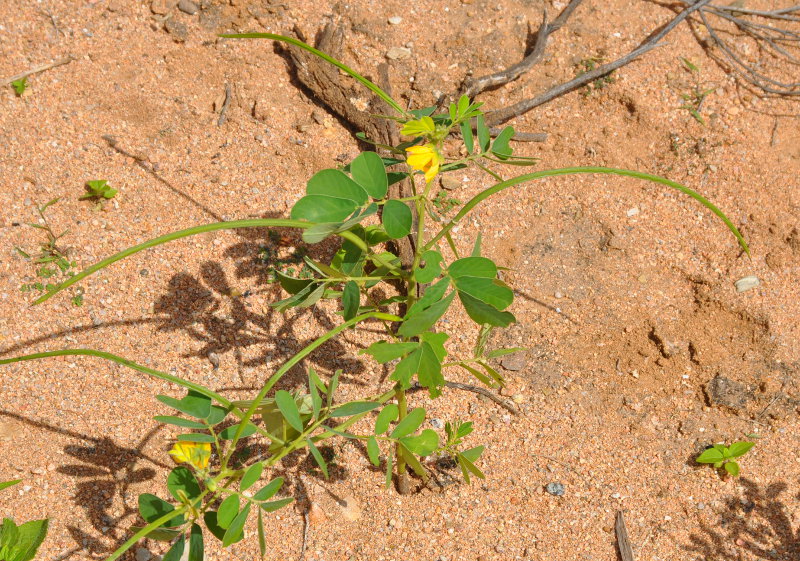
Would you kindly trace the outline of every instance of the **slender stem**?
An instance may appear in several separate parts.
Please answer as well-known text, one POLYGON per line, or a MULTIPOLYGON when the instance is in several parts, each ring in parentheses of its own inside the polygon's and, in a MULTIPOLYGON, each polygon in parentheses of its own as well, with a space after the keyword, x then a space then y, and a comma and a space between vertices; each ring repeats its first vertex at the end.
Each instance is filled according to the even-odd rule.
POLYGON ((700 194, 685 186, 662 177, 642 172, 623 169, 600 167, 572 167, 539 171, 518 176, 499 183, 483 191, 468 201, 451 221, 447 224, 424 246, 423 250, 429 249, 445 235, 465 216, 476 206, 485 199, 505 189, 531 180, 555 176, 586 173, 591 174, 598 173, 624 176, 647 180, 674 188, 695 199, 721 219, 736 238, 739 244, 746 253, 750 255, 748 246, 742 235, 736 227, 722 211, 700 194))
MULTIPOLYGON (((400 422, 407 416, 407 403, 405 390, 399 385, 395 388, 395 395, 397 402, 399 414, 398 418, 398 422, 400 422)), ((406 472, 406 463, 404 458, 400 452, 398 446, 396 446, 396 468, 398 477, 403 477, 406 472)))

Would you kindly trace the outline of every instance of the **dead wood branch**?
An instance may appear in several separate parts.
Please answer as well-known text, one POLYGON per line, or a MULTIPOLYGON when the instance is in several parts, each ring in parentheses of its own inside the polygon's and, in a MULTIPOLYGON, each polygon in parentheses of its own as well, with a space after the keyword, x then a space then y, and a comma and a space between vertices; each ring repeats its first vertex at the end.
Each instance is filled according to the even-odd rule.
POLYGON ((583 0, 571 0, 554 21, 548 25, 546 9, 543 14, 543 20, 536 34, 536 39, 533 49, 518 63, 502 71, 477 78, 468 80, 465 84, 460 95, 453 96, 457 99, 461 94, 472 98, 490 88, 501 86, 509 83, 528 71, 541 60, 545 52, 549 36, 560 29, 583 0))
POLYGON ((615 527, 617 542, 621 560, 624 561, 635 561, 632 548, 630 542, 622 511, 618 511, 616 516, 615 527))
POLYGON ((710 2, 710 0, 701 0, 683 10, 659 31, 653 34, 638 47, 626 55, 610 63, 600 66, 594 70, 585 73, 567 82, 554 87, 538 96, 524 100, 505 108, 488 112, 486 116, 486 123, 491 126, 496 126, 525 113, 536 107, 581 87, 626 65, 659 45, 660 41, 688 16, 697 11, 710 2))

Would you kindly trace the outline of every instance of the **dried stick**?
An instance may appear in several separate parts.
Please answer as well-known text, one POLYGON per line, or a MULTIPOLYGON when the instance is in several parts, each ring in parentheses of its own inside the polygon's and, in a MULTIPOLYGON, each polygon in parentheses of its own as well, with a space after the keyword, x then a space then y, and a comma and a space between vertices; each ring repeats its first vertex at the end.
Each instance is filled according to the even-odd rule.
POLYGON ((221 126, 225 123, 226 119, 226 114, 229 107, 231 101, 232 95, 231 87, 229 83, 225 83, 225 97, 220 113, 217 123, 217 126, 221 126))
POLYGON ((544 54, 549 36, 563 26, 582 0, 571 0, 554 21, 548 25, 546 9, 543 14, 543 20, 536 34, 536 41, 531 52, 518 63, 502 71, 469 80, 465 83, 462 94, 472 98, 490 88, 499 86, 509 83, 528 71, 541 60, 544 54))
POLYGON ((623 513, 622 511, 618 511, 616 516, 615 527, 620 557, 623 561, 635 561, 632 549, 625 524, 623 513))
POLYGON ((495 126, 503 123, 551 100, 583 86, 624 66, 658 46, 660 41, 679 24, 690 15, 709 3, 711 0, 699 0, 699 1, 685 9, 676 16, 658 32, 653 35, 641 45, 626 55, 618 59, 579 76, 567 82, 554 87, 538 96, 524 100, 505 108, 486 113, 486 123, 490 126, 495 126))
POLYGON ((75 59, 71 56, 67 56, 67 57, 59 59, 51 63, 43 64, 32 68, 28 70, 0 81, 0 84, 5 85, 32 75, 38 73, 63 65, 68 64, 75 59))
POLYGON ((508 401, 488 390, 484 388, 455 382, 446 382, 445 386, 449 388, 458 389, 475 393, 485 396, 515 415, 520 415, 520 409, 512 402, 508 401))

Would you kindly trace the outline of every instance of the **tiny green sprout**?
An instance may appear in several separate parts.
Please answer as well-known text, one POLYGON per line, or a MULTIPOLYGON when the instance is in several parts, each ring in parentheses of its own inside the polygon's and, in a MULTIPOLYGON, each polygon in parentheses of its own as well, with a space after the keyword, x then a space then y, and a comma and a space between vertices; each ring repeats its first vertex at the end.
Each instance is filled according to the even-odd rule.
POLYGON ((740 466, 735 460, 748 452, 755 444, 755 442, 743 441, 732 443, 728 448, 722 444, 717 444, 705 450, 696 460, 698 463, 709 464, 713 464, 716 469, 724 468, 725 471, 732 476, 738 476, 740 472, 740 466))
POLYGON ((28 87, 27 81, 27 77, 24 77, 17 80, 12 81, 11 84, 17 96, 20 97, 22 96, 28 87))
POLYGON ((118 190, 114 189, 107 185, 108 181, 106 180, 91 180, 86 183, 87 193, 81 196, 79 200, 84 200, 91 199, 101 201, 104 199, 112 199, 118 192, 118 190))

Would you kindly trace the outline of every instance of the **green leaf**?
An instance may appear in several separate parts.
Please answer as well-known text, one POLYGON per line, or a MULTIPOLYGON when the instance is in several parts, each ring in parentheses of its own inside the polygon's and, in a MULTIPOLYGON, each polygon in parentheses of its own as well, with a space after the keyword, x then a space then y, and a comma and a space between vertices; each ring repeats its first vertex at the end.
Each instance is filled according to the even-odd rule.
POLYGON ((11 519, 5 518, 0 529, 0 559, 7 561, 29 561, 33 560, 39 547, 45 538, 49 524, 48 519, 29 521, 17 527, 11 519))
POLYGON ((398 450, 409 467, 420 477, 425 480, 429 477, 426 471, 415 455, 402 444, 397 444, 398 450))
POLYGON ((166 416, 160 415, 154 417, 154 420, 162 423, 186 428, 197 429, 206 429, 206 424, 174 416, 166 416))
POLYGON ((240 500, 238 494, 232 494, 225 498, 220 505, 217 514, 217 524, 223 529, 227 530, 239 512, 240 504, 240 500))
POLYGON ((388 187, 387 173, 383 161, 379 155, 374 152, 363 152, 352 161, 350 165, 350 172, 354 180, 374 199, 383 199, 386 195, 388 187))
POLYGON ((228 409, 216 405, 212 405, 210 414, 205 418, 206 423, 210 426, 214 426, 220 423, 227 417, 228 413, 228 409))
POLYGON ((403 322, 398 330, 398 335, 405 337, 413 337, 429 329, 442 317, 449 307, 456 293, 452 292, 448 296, 407 320, 403 322))
POLYGON ((439 252, 434 250, 428 250, 423 253, 420 258, 420 263, 423 264, 416 268, 413 272, 415 279, 420 283, 429 283, 440 274, 442 269, 441 265, 443 258, 439 252))
POLYGON ((473 448, 464 451, 459 454, 467 459, 471 462, 476 462, 482 454, 486 446, 480 445, 473 448))
POLYGON ((709 464, 718 462, 724 460, 723 452, 713 447, 706 450, 702 453, 696 458, 696 462, 709 464))
POLYGON ((240 490, 244 491, 256 483, 260 478, 262 474, 264 465, 263 462, 257 462, 249 467, 243 476, 240 482, 240 490))
POLYGON ((158 401, 191 417, 202 419, 206 418, 210 414, 211 408, 211 399, 208 397, 192 390, 189 390, 187 396, 179 400, 168 396, 158 395, 156 397, 158 401))
POLYGON ((212 435, 204 433, 189 433, 185 434, 178 435, 177 439, 178 441, 200 443, 213 443, 216 441, 212 435))
POLYGON ((732 458, 737 458, 742 456, 748 452, 755 444, 755 442, 735 442, 728 448, 729 452, 727 457, 732 458))
POLYGON ((200 486, 191 470, 184 466, 178 466, 171 471, 167 479, 167 487, 170 494, 178 501, 182 500, 180 492, 183 492, 188 499, 193 499, 197 497, 201 494, 200 486))
POLYGON ((374 358, 378 363, 382 364, 402 357, 419 347, 419 343, 413 342, 389 343, 385 341, 379 341, 360 351, 361 354, 368 354, 374 358))
POLYGON ((324 169, 312 176, 307 183, 306 191, 307 195, 321 195, 341 199, 351 200, 354 204, 353 209, 359 206, 366 204, 368 200, 368 193, 363 187, 354 181, 343 172, 337 169, 324 169))
POLYGON ((381 403, 369 401, 353 401, 342 405, 333 410, 329 415, 333 418, 348 417, 373 410, 381 406, 381 403))
POLYGON ((432 118, 428 116, 422 116, 421 118, 414 120, 407 121, 401 129, 401 135, 417 137, 418 136, 430 135, 436 131, 435 124, 432 118))
POLYGON ((409 412, 395 427, 390 436, 392 439, 398 439, 408 435, 416 431, 421 425, 425 418, 426 413, 424 408, 418 407, 409 412))
POLYGON ((441 300, 448 288, 450 283, 449 277, 445 277, 427 288, 420 299, 418 300, 411 306, 406 314, 405 319, 409 319, 411 317, 428 308, 432 305, 441 300))
POLYGON ((483 115, 478 115, 476 119, 476 126, 478 137, 480 150, 483 152, 487 152, 489 149, 491 143, 490 132, 488 128, 485 123, 483 115))
POLYGON ((184 551, 185 547, 185 535, 181 534, 177 541, 176 541, 164 556, 163 555, 162 561, 180 561, 184 551))
POLYGON ((225 533, 225 529, 219 526, 217 520, 217 512, 209 510, 204 513, 203 518, 207 528, 211 533, 221 541, 223 538, 225 533))
POLYGON ((457 461, 461 469, 463 477, 468 484, 470 484, 470 473, 481 479, 485 478, 484 474, 462 453, 457 455, 457 461))
POLYGON ((495 385, 490 378, 482 373, 476 369, 466 364, 460 364, 460 366, 466 370, 484 384, 489 387, 495 387, 495 385))
POLYGON ((381 435, 388 431, 390 424, 398 418, 399 413, 399 409, 397 405, 392 403, 385 406, 378 415, 375 422, 375 435, 381 435))
POLYGON ((244 525, 245 523, 251 507, 251 503, 248 502, 244 507, 237 515, 225 532, 222 541, 223 547, 227 547, 232 544, 237 542, 242 538, 244 525))
POLYGON ((511 347, 513 348, 495 349, 485 354, 486 358, 496 358, 510 354, 526 350, 524 347, 511 347))
POLYGON ((190 533, 189 548, 188 561, 204 561, 204 547, 202 530, 198 524, 192 524, 190 533))
POLYGON ((439 447, 439 436, 433 429, 424 429, 420 435, 401 438, 399 440, 406 448, 418 456, 422 457, 427 456, 434 452, 439 447))
POLYGON ((457 277, 454 282, 457 290, 461 293, 465 293, 480 301, 493 307, 501 311, 508 307, 513 301, 513 291, 501 281, 494 279, 470 276, 457 277))
POLYGON ((460 124, 460 128, 464 143, 466 149, 468 154, 472 155, 474 148, 474 141, 472 129, 471 125, 469 121, 465 121, 460 124))
POLYGON ((16 479, 18 480, 13 480, 4 482, 0 482, 0 490, 10 487, 19 483, 23 480, 19 479, 16 479))
POLYGON ((300 279, 289 276, 277 270, 275 272, 275 276, 282 288, 291 295, 295 295, 297 294, 314 282, 314 279, 300 279))
POLYGON ((317 383, 318 380, 321 384, 313 368, 309 368, 309 390, 312 402, 312 420, 317 420, 322 406, 322 401, 317 383))
POLYGON ((496 278, 497 272, 497 267, 493 261, 484 257, 477 257, 473 256, 456 260, 448 266, 448 275, 454 279, 464 276, 480 277, 492 279, 496 278))
POLYGON ((484 361, 478 361, 477 363, 497 382, 501 385, 505 384, 504 378, 493 368, 484 361))
POLYGON ((395 200, 388 200, 384 206, 381 219, 384 228, 388 236, 392 239, 397 239, 405 237, 410 233, 413 221, 413 216, 411 210, 408 205, 403 202, 395 200))
POLYGON ((284 390, 279 390, 275 395, 275 401, 280 411, 287 422, 290 426, 299 432, 303 432, 303 424, 296 401, 295 400, 290 393, 284 390))
POLYGON ((291 497, 281 499, 274 501, 263 503, 261 505, 261 509, 266 512, 272 512, 276 511, 285 506, 289 504, 295 500, 291 497))
MULTIPOLYGON (((239 429, 240 422, 236 424, 226 427, 219 432, 219 436, 220 440, 232 440, 236 437, 236 433, 239 429)), ((246 438, 249 436, 253 436, 258 430, 254 424, 248 421, 243 430, 239 438, 246 438)))
POLYGON ((510 312, 500 311, 493 307, 480 301, 477 299, 463 292, 459 292, 459 298, 464 306, 465 310, 472 320, 481 325, 487 324, 499 327, 505 327, 517 320, 510 312))
POLYGON ((351 280, 346 283, 344 287, 342 299, 343 311, 343 318, 348 321, 357 315, 360 303, 360 292, 357 283, 351 280))
POLYGON ((21 96, 26 90, 28 86, 27 81, 27 77, 24 77, 17 80, 12 80, 11 84, 17 96, 21 96))
POLYGON ((734 461, 729 461, 724 464, 724 468, 727 473, 734 477, 738 476, 740 472, 740 467, 738 463, 734 461))
POLYGON ((480 257, 482 242, 482 236, 480 232, 478 232, 473 247, 471 254, 472 257, 480 257))
POLYGON ((326 408, 331 408, 335 392, 338 386, 340 376, 342 371, 341 369, 337 369, 329 382, 327 387, 326 404, 326 408))
POLYGON ((497 135, 492 145, 492 153, 503 161, 512 155, 513 151, 509 144, 510 139, 514 136, 515 132, 512 126, 507 126, 497 135))
POLYGON ((349 199, 331 197, 323 195, 306 195, 297 201, 293 207, 290 214, 291 218, 295 220, 305 220, 316 223, 332 223, 341 222, 347 219, 360 205, 349 199))
POLYGON ((309 449, 313 457, 317 464, 320 468, 325 478, 328 479, 329 475, 327 464, 321 453, 311 439, 306 439, 309 449))
POLYGON ((370 461, 374 466, 378 467, 380 464, 380 450, 376 437, 372 436, 367 439, 367 451, 370 461))
POLYGON ((258 501, 264 501, 270 498, 276 494, 281 487, 284 481, 283 477, 278 477, 270 482, 270 483, 257 492, 252 498, 253 500, 258 501))
MULTIPOLYGON (((182 533, 182 530, 169 529, 165 528, 156 528, 147 534, 146 538, 158 541, 170 542, 173 541, 176 537, 182 533)), ((129 529, 131 533, 137 533, 145 527, 133 525, 129 529)))
MULTIPOLYGON (((139 495, 138 500, 139 511, 142 517, 146 522, 150 523, 175 510, 174 506, 154 495, 145 493, 139 495)), ((166 525, 169 527, 176 527, 181 525, 185 522, 182 514, 170 520, 166 525)))
POLYGON ((435 398, 440 394, 439 388, 443 386, 445 381, 441 373, 441 360, 431 344, 424 341, 417 350, 412 353, 398 364, 390 379, 399 381, 404 388, 409 386, 411 377, 416 373, 421 386, 428 388, 431 396, 435 398))

